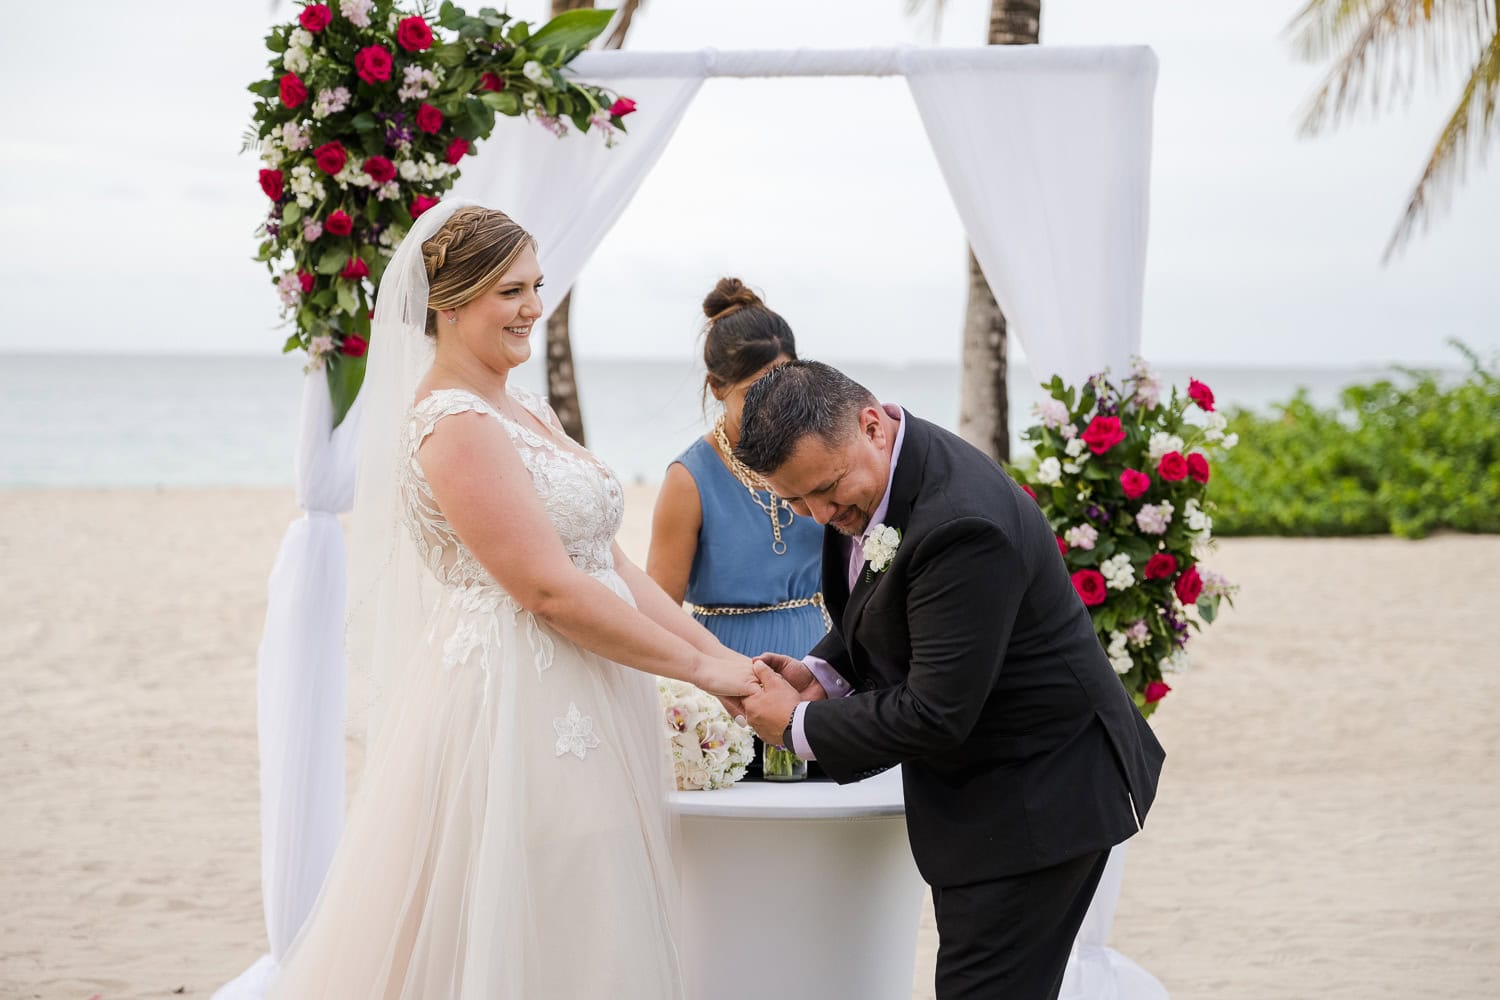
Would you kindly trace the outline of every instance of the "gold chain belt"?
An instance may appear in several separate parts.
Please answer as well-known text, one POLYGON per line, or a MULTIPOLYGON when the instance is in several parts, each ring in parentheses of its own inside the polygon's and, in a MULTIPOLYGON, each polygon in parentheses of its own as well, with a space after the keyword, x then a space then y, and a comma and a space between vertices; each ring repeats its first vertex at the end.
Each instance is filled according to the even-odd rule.
POLYGON ((823 596, 820 591, 807 598, 793 599, 766 606, 709 606, 691 605, 693 612, 706 616, 728 616, 745 615, 796 609, 809 606, 816 606, 821 614, 826 628, 832 628, 831 618, 827 612, 823 596))

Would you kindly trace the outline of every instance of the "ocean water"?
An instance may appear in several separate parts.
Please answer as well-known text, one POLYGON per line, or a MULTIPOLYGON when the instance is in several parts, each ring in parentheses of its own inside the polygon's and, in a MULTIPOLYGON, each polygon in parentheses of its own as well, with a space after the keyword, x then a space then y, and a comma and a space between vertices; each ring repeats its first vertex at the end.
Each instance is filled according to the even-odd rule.
MULTIPOLYGON (((116 357, 0 354, 0 487, 288 487, 294 482, 293 455, 303 375, 297 357, 116 357)), ((690 360, 580 359, 577 364, 588 445, 626 481, 658 482, 667 464, 707 426, 701 403, 701 369, 690 360)), ((1263 410, 1303 387, 1320 403, 1332 403, 1343 386, 1389 374, 1379 367, 1333 369, 1160 367, 1163 380, 1184 387, 1190 374, 1212 386, 1221 405, 1263 410)), ((838 364, 882 398, 949 428, 956 428, 959 412, 957 363, 898 364, 855 361, 838 364)), ((1023 367, 1011 370, 1011 421, 1015 433, 1031 422, 1029 411, 1041 392, 1023 367)), ((541 365, 521 368, 518 381, 535 389, 541 388, 541 365)))

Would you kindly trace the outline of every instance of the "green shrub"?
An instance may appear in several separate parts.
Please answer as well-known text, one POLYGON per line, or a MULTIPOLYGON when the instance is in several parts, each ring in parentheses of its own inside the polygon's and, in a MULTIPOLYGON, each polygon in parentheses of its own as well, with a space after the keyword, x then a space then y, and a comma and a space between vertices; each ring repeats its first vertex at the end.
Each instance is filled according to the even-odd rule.
POLYGON ((1319 410, 1301 393, 1266 416, 1235 410, 1229 416, 1241 444, 1217 462, 1212 492, 1216 532, 1221 535, 1277 535, 1310 536, 1387 534, 1417 539, 1437 530, 1500 533, 1500 381, 1469 348, 1453 342, 1469 362, 1470 370, 1458 383, 1444 382, 1431 372, 1398 368, 1402 383, 1389 379, 1345 389, 1337 407, 1319 410))

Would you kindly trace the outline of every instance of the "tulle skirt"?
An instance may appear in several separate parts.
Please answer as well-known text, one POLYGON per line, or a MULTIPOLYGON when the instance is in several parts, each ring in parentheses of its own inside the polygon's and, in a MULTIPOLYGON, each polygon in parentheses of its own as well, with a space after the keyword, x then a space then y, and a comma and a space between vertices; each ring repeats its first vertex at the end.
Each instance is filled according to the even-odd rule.
MULTIPOLYGON (((665 799, 671 782, 654 679, 586 652, 518 609, 494 586, 448 591, 404 677, 386 689, 382 719, 340 845, 314 910, 289 952, 270 995, 275 1000, 446 1000, 569 1000, 582 997, 681 998, 684 992, 674 933, 677 904, 673 828, 665 799)), ((604 580, 629 599, 622 582, 611 573, 604 580)))

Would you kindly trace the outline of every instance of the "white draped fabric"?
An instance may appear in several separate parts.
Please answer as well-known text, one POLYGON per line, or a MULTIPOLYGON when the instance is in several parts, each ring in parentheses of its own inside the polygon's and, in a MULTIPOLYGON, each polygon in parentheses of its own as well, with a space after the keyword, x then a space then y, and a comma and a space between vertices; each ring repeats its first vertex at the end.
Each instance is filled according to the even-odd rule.
MULTIPOLYGON (((542 296, 548 311, 561 300, 661 155, 706 77, 905 75, 947 185, 983 271, 1038 377, 1057 373, 1072 381, 1108 366, 1121 369, 1139 346, 1147 228, 1152 104, 1157 62, 1149 49, 994 46, 980 48, 584 53, 571 66, 580 78, 615 88, 641 105, 614 149, 592 133, 559 139, 531 121, 503 118, 464 171, 454 193, 510 212, 537 237, 548 282, 542 296)), ((214 995, 217 1000, 259 997, 317 894, 340 829, 343 806, 344 545, 335 515, 351 504, 359 405, 332 434, 326 384, 318 373, 306 381, 298 459, 298 494, 307 515, 290 525, 271 577, 267 619, 258 662, 258 712, 261 760, 264 908, 272 952, 214 995)), ((1122 854, 1116 853, 1079 938, 1064 994, 1072 1000, 1157 1000, 1167 995, 1151 976, 1104 947, 1118 892, 1122 854)))

